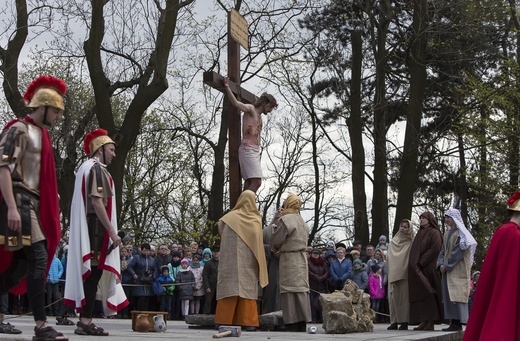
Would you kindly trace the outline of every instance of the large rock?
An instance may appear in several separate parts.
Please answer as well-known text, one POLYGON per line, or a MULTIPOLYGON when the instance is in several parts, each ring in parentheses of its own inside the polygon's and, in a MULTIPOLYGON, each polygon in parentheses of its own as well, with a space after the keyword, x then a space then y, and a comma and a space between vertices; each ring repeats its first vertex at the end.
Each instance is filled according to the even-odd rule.
POLYGON ((323 327, 327 334, 343 334, 351 332, 357 329, 358 324, 355 318, 343 312, 339 311, 331 311, 323 314, 323 327))
POLYGON ((334 293, 328 294, 321 294, 319 299, 322 306, 323 312, 338 311, 346 313, 348 315, 352 315, 354 312, 352 304, 352 300, 348 300, 346 296, 343 292, 339 291, 335 291, 334 293))
POLYGON ((321 294, 319 299, 323 310, 323 327, 326 333, 332 333, 337 334, 357 332, 373 332, 373 320, 375 316, 375 312, 370 307, 370 296, 357 287, 353 281, 347 280, 344 287, 341 291, 337 291, 331 294, 321 294))

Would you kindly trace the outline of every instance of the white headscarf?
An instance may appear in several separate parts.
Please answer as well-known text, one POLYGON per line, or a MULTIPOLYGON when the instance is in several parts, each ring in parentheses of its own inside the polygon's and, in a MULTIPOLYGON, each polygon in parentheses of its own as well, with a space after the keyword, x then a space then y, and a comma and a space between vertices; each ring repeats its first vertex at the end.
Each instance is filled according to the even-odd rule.
POLYGON ((477 242, 465 226, 461 216, 460 211, 454 208, 449 208, 445 213, 445 215, 451 217, 454 221, 457 227, 460 232, 460 246, 461 250, 465 250, 469 248, 470 250, 470 264, 473 264, 475 249, 476 251, 477 242))

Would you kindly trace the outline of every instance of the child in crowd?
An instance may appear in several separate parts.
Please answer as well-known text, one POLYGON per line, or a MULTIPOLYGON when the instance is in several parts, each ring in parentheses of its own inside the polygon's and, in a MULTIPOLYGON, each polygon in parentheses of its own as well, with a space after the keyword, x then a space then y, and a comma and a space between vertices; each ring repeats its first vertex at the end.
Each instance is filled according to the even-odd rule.
POLYGON ((205 291, 204 291, 202 275, 203 271, 203 267, 200 263, 200 254, 194 254, 192 260, 190 267, 190 269, 194 276, 195 285, 193 291, 193 297, 190 303, 190 314, 199 314, 200 310, 201 303, 201 299, 205 296, 205 291))
POLYGON ((379 238, 379 242, 376 247, 376 249, 381 249, 381 246, 383 246, 383 249, 386 250, 387 250, 387 237, 385 235, 381 235, 379 238))
POLYGON ((59 308, 59 282, 62 275, 64 271, 62 263, 57 257, 58 249, 51 263, 48 274, 45 288, 46 292, 47 315, 53 315, 58 316, 60 315, 59 308))
POLYGON ((177 273, 176 279, 175 281, 177 285, 177 290, 179 290, 179 299, 181 303, 181 312, 183 317, 189 314, 190 301, 193 300, 193 293, 195 285, 195 279, 194 275, 189 268, 189 264, 188 260, 184 259, 181 262, 181 269, 177 273))
MULTIPOLYGON (((173 291, 172 302, 172 315, 169 319, 177 320, 181 320, 181 308, 179 296, 179 289, 178 287, 173 291)), ((182 269, 181 264, 181 251, 174 251, 171 253, 172 259, 170 265, 171 267, 170 276, 175 279, 177 278, 177 273, 182 269)))
POLYGON ((185 260, 183 259, 187 260, 189 265, 191 264, 192 260, 192 255, 193 255, 192 251, 188 249, 184 251, 184 255, 182 259, 185 260))
POLYGON ((331 293, 335 291, 336 289, 336 284, 335 282, 330 275, 330 269, 331 265, 336 258, 335 252, 329 249, 325 255, 325 262, 327 266, 329 271, 328 284, 329 290, 331 293))
POLYGON ((381 269, 378 264, 373 264, 371 268, 372 272, 370 275, 369 284, 369 292, 371 303, 371 308, 376 312, 376 316, 374 321, 375 323, 379 322, 379 318, 377 314, 379 311, 380 304, 382 300, 385 296, 385 291, 384 287, 383 278, 381 274, 381 269))
POLYGON ((359 288, 363 290, 367 288, 369 280, 368 275, 366 269, 367 265, 362 263, 361 259, 358 258, 354 260, 353 265, 353 270, 351 276, 352 281, 354 281, 359 288))
POLYGON ((212 253, 210 248, 205 248, 202 252, 202 256, 201 263, 200 261, 201 266, 204 266, 207 261, 212 258, 212 253))
POLYGON ((169 265, 164 265, 160 268, 162 273, 158 276, 157 281, 162 285, 165 290, 160 297, 160 311, 167 312, 169 317, 173 315, 171 310, 172 304, 172 299, 174 288, 174 284, 173 286, 174 281, 170 274, 169 265))
POLYGON ((468 304, 468 310, 470 314, 472 306, 474 299, 475 293, 477 288, 477 284, 480 276, 480 271, 477 271, 473 273, 470 278, 470 288, 468 304))

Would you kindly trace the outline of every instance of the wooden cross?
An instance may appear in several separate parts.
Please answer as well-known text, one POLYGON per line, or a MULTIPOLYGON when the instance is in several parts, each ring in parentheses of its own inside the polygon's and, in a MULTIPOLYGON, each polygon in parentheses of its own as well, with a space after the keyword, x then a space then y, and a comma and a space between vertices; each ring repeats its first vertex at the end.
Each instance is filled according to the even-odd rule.
MULTIPOLYGON (((240 111, 232 105, 226 97, 224 104, 223 115, 227 115, 228 119, 229 153, 229 181, 230 207, 233 208, 242 190, 242 185, 238 155, 238 151, 241 141, 241 120, 240 111)), ((248 91, 240 87, 240 46, 232 37, 230 33, 230 20, 228 16, 228 73, 230 90, 234 93, 238 100, 244 103, 252 104, 256 101, 257 97, 248 91)), ((223 81, 224 77, 213 71, 203 73, 203 82, 208 85, 227 95, 224 86, 223 81)))

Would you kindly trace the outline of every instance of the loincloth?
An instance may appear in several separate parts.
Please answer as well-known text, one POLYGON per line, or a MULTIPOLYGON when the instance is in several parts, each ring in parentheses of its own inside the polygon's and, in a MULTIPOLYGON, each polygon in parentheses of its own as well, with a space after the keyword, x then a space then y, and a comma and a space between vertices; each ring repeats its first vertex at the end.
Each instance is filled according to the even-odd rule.
POLYGON ((253 178, 262 178, 260 147, 258 146, 254 146, 241 144, 238 151, 241 174, 242 178, 245 180, 253 178))

